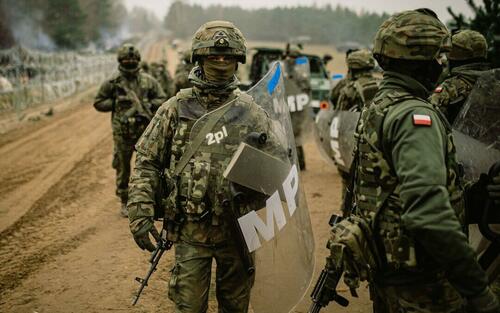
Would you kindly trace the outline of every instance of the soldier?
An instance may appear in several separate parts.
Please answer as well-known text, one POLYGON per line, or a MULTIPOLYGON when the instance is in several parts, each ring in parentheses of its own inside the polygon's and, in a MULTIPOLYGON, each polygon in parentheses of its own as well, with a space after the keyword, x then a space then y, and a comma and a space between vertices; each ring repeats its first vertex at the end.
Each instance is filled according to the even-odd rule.
POLYGON ((175 95, 175 87, 173 79, 166 67, 166 62, 162 63, 156 62, 152 62, 150 68, 151 68, 150 72, 153 77, 159 82, 162 87, 167 99, 168 99, 175 95))
POLYGON ((161 87, 154 78, 140 70, 139 63, 141 58, 138 50, 132 44, 125 44, 118 50, 119 73, 102 84, 94 101, 94 107, 101 112, 111 112, 111 119, 114 143, 113 166, 116 171, 116 194, 121 200, 121 214, 127 218, 126 204, 128 199, 128 187, 130 172, 130 163, 136 142, 148 124, 153 114, 166 99, 161 87))
POLYGON ((308 123, 310 106, 311 92, 310 75, 308 61, 306 57, 302 57, 301 46, 293 47, 288 43, 284 55, 284 71, 286 96, 292 121, 293 130, 296 141, 297 156, 301 170, 305 170, 306 166, 305 159, 305 155, 303 147, 303 143, 308 123), (297 64, 302 62, 302 64, 297 64))
POLYGON ((350 80, 346 83, 345 87, 340 90, 338 101, 335 107, 338 110, 361 111, 364 107, 370 103, 378 90, 380 79, 373 75, 373 71, 375 64, 372 54, 367 50, 359 50, 349 54, 347 58, 347 64, 350 75, 350 80))
POLYGON ((435 89, 430 99, 431 103, 437 105, 446 116, 451 125, 453 123, 471 91, 477 79, 481 74, 490 69, 490 65, 487 62, 487 42, 483 35, 478 32, 471 30, 463 30, 456 33, 452 36, 452 49, 448 56, 450 71, 450 75, 444 80, 442 84, 435 89))
MULTIPOLYGON (((350 78, 350 73, 348 68, 348 72, 347 76, 339 80, 335 86, 332 89, 330 93, 330 101, 334 106, 337 104, 340 93, 340 92, 347 84, 350 78)), ((346 62, 347 64, 347 59, 350 53, 357 51, 357 49, 355 50, 349 49, 346 53, 346 62)))
MULTIPOLYGON (((347 59, 347 64, 350 78, 345 80, 344 87, 340 90, 338 100, 335 106, 335 110, 354 111, 361 111, 364 107, 370 103, 378 90, 380 79, 373 75, 373 70, 375 65, 375 61, 371 52, 364 50, 357 50, 348 54, 347 59)), ((343 186, 342 191, 342 195, 344 198, 349 179, 349 174, 338 167, 339 173, 341 177, 343 186)))
POLYGON ((130 184, 129 212, 130 228, 136 242, 141 249, 155 249, 148 235, 153 231, 154 204, 161 173, 166 173, 169 188, 164 207, 169 239, 175 244, 175 263, 169 285, 169 297, 175 304, 177 313, 193 313, 206 312, 211 276, 212 259, 217 261, 216 279, 217 285, 216 292, 220 312, 231 313, 247 312, 253 276, 245 270, 235 239, 230 230, 231 218, 223 200, 229 195, 228 182, 222 175, 245 132, 237 129, 242 126, 237 119, 244 116, 242 108, 248 108, 250 121, 244 123, 265 130, 269 122, 266 113, 251 98, 237 88, 238 82, 235 75, 238 63, 246 63, 246 49, 244 36, 232 23, 225 21, 212 21, 201 26, 193 36, 191 60, 199 63, 188 76, 193 88, 184 89, 168 100, 158 111, 136 147, 137 151, 136 166, 130 184), (229 117, 223 118, 217 136, 209 130, 204 132, 200 125, 209 124, 214 115, 232 106, 238 109, 229 117), (233 100, 237 101, 233 106, 224 105, 233 100), (194 142, 202 142, 196 150, 194 142), (219 142, 209 139, 218 138, 219 142))
POLYGON ((333 271, 344 265, 350 288, 356 288, 359 280, 369 280, 375 312, 462 312, 465 298, 468 312, 499 312, 498 301, 488 286, 488 280, 462 230, 463 204, 462 188, 450 126, 440 112, 425 100, 433 89, 441 72, 441 54, 452 46, 448 30, 428 8, 397 13, 382 24, 375 37, 373 53, 385 73, 380 88, 371 105, 363 111, 357 131, 358 142, 353 165, 355 170, 354 193, 356 207, 351 209, 352 215, 333 227, 329 245, 331 253, 326 266, 333 271), (357 238, 356 243, 347 239, 351 234, 357 238), (342 259, 338 256, 347 251, 351 251, 342 259))
POLYGON ((174 81, 176 92, 177 92, 181 89, 188 88, 192 87, 192 86, 188 79, 189 74, 193 68, 195 64, 191 60, 191 51, 187 50, 180 53, 180 57, 181 57, 180 61, 177 66, 175 72, 174 81))

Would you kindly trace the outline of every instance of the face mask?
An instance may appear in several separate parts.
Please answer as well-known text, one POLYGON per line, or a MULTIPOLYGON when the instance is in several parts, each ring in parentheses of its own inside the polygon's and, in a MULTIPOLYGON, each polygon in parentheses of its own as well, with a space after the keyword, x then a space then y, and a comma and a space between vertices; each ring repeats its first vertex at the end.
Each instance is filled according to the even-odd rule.
POLYGON ((425 84, 426 85, 425 87, 429 90, 433 90, 436 86, 443 71, 443 67, 438 60, 435 60, 431 62, 431 63, 428 70, 428 78, 425 84))
POLYGON ((121 66, 124 68, 128 70, 132 70, 137 68, 138 67, 138 63, 136 62, 121 62, 121 66))
POLYGON ((223 84, 228 82, 232 80, 235 73, 236 69, 237 62, 233 60, 229 60, 219 61, 205 59, 202 65, 203 71, 208 82, 211 82, 217 84, 223 84))

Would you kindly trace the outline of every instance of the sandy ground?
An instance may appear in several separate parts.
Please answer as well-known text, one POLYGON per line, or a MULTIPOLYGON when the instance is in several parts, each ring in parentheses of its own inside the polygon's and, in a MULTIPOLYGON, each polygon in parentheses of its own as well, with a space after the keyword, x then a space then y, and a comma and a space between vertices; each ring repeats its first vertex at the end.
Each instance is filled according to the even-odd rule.
MULTIPOLYGON (((0 136, 0 265, 0 312, 40 313, 45 312, 173 312, 173 307, 166 295, 170 269, 173 263, 173 252, 166 253, 137 306, 131 308, 130 303, 138 285, 133 279, 147 272, 149 254, 137 248, 129 232, 127 220, 119 216, 119 200, 114 195, 114 172, 111 166, 112 142, 109 115, 96 112, 91 105, 93 93, 66 99, 71 104, 68 109, 42 121, 27 124, 0 136)), ((322 160, 312 139, 305 146, 308 169, 301 174, 312 219, 316 245, 316 278, 323 265, 327 251, 325 247, 329 229, 327 222, 330 216, 340 205, 340 180, 336 170, 322 160)), ((371 312, 366 288, 360 288, 360 299, 354 299, 347 310, 332 304, 321 312, 371 312)), ((149 46, 145 54, 146 60, 157 60, 162 57, 166 41, 160 41, 149 46)), ((306 312, 310 303, 308 293, 295 312, 306 312)), ((166 50, 171 73, 175 67, 175 52, 166 50)), ((209 312, 217 312, 217 306, 212 291, 209 312)), ((348 296, 345 286, 339 286, 341 294, 348 296)))

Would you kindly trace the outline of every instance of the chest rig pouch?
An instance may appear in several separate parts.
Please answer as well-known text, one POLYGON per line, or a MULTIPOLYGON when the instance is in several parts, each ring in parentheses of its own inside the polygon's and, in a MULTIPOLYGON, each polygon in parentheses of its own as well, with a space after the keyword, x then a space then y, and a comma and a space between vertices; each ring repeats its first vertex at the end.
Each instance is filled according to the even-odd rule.
POLYGON ((398 179, 391 165, 385 156, 382 145, 383 127, 385 118, 390 108, 394 105, 414 97, 404 93, 393 92, 381 99, 375 100, 373 105, 363 111, 360 126, 358 130, 359 134, 358 157, 356 202, 359 214, 372 225, 373 231, 383 260, 386 266, 391 269, 398 269, 403 268, 408 270, 415 269, 417 265, 414 240, 401 225, 402 206, 399 196, 398 179))
POLYGON ((177 183, 169 198, 167 207, 175 207, 177 212, 185 215, 188 220, 194 221, 201 220, 213 213, 217 216, 221 215, 223 211, 223 204, 230 196, 229 186, 222 174, 238 147, 242 137, 248 130, 249 121, 245 120, 245 114, 249 99, 242 95, 210 112, 203 106, 189 88, 178 93, 178 113, 179 117, 178 126, 173 138, 170 172, 177 183))
MULTIPOLYGON (((420 263, 427 263, 425 252, 418 248, 415 240, 402 225, 403 204, 400 198, 400 186, 395 172, 383 147, 383 127, 384 121, 391 107, 406 100, 415 100, 412 96, 403 92, 393 91, 380 99, 376 99, 373 105, 363 112, 362 125, 359 130, 359 161, 357 181, 357 202, 359 213, 367 219, 372 217, 374 232, 378 241, 378 246, 383 250, 384 262, 389 269, 396 270, 402 269, 412 271, 419 271, 422 267, 420 263)), ((447 134, 447 140, 446 163, 448 170, 447 186, 452 204, 459 218, 463 215, 463 206, 456 203, 461 198, 460 179, 456 170, 458 166, 455 156, 455 149, 451 134, 451 128, 446 120, 438 110, 434 109, 445 126, 447 134)), ((433 107, 422 103, 422 107, 429 108, 433 107)))

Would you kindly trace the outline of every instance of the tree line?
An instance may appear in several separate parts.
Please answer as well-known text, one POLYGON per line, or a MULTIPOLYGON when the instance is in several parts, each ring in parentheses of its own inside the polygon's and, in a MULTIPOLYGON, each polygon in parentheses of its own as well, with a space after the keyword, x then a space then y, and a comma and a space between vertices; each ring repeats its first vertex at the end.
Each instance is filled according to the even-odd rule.
POLYGON ((329 5, 322 7, 307 7, 303 6, 287 8, 282 6, 270 9, 245 9, 238 7, 226 7, 219 5, 215 5, 204 8, 199 5, 189 4, 176 0, 170 7, 169 11, 164 20, 164 25, 178 37, 182 38, 192 36, 199 26, 210 20, 223 19, 234 22, 242 31, 248 39, 259 40, 287 41, 295 37, 306 36, 314 43, 341 43, 347 41, 354 41, 366 45, 371 44, 376 31, 382 22, 386 19, 389 15, 364 12, 358 13, 350 9, 339 6, 333 7, 329 5))

